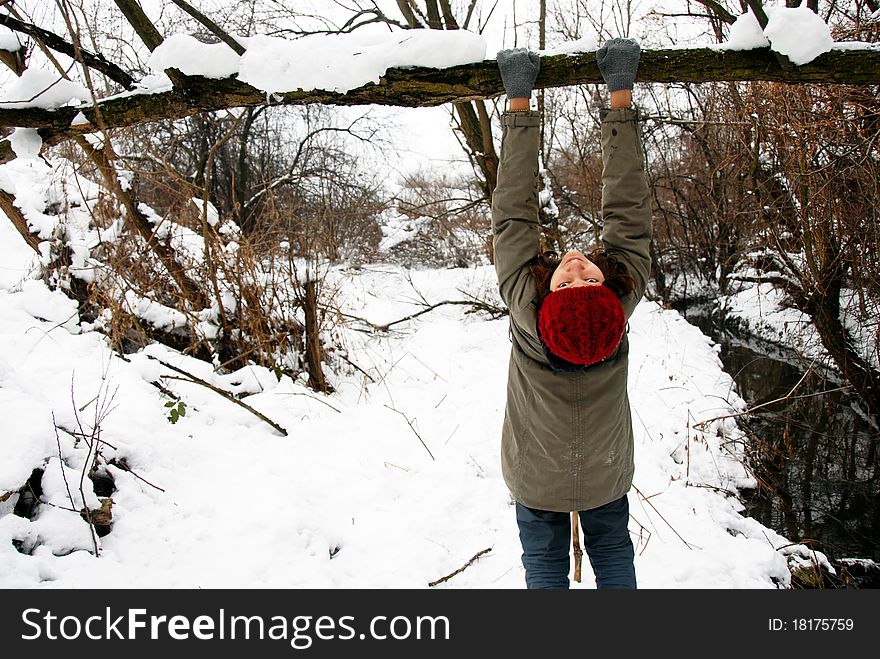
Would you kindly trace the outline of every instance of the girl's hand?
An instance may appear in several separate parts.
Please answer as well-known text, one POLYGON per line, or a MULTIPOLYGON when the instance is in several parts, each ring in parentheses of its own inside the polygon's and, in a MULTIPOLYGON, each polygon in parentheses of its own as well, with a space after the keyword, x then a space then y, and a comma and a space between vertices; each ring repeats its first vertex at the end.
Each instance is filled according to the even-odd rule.
POLYGON ((615 38, 605 43, 597 52, 597 65, 611 93, 621 90, 632 90, 634 85, 640 57, 640 46, 635 40, 615 38))
POLYGON ((535 81, 540 70, 540 57, 537 53, 531 52, 524 48, 500 50, 496 57, 497 62, 508 99, 530 99, 535 81))

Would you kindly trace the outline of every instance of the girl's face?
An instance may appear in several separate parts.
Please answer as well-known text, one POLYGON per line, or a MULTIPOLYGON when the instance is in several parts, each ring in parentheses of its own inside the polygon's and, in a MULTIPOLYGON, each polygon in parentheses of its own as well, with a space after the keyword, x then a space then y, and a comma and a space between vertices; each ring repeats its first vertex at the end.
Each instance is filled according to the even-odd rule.
POLYGON ((558 266, 551 277, 550 290, 554 292, 561 288, 580 286, 595 286, 602 285, 605 279, 604 275, 597 265, 592 262, 578 250, 570 250, 563 255, 558 266))

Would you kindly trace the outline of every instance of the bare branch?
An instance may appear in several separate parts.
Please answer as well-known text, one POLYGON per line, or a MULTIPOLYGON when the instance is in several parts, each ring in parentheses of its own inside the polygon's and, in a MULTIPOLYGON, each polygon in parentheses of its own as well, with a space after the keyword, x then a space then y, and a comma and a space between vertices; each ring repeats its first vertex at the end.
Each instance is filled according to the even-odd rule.
POLYGON ((345 314, 341 314, 345 317, 362 322, 366 324, 376 331, 385 332, 389 330, 392 326, 411 320, 440 307, 448 305, 469 306, 474 311, 484 311, 491 314, 497 318, 506 315, 507 311, 478 300, 447 300, 432 304, 425 304, 423 309, 415 313, 391 322, 381 325, 373 323, 365 319, 345 314))
POLYGON ((288 436, 288 431, 283 427, 270 419, 246 403, 238 399, 226 390, 209 383, 195 375, 148 354, 147 357, 158 362, 163 366, 186 377, 170 376, 163 376, 168 379, 172 379, 197 384, 209 389, 248 411, 271 426, 284 436, 288 436))
POLYGON ((735 22, 736 17, 725 8, 721 3, 716 0, 696 0, 698 3, 703 5, 710 13, 713 18, 719 19, 726 23, 731 24, 735 22))
POLYGON ((125 17, 135 30, 138 35, 151 52, 161 44, 164 40, 162 36, 143 10, 137 0, 113 0, 122 12, 125 17))
POLYGON ((214 22, 187 2, 184 0, 170 0, 176 5, 204 26, 239 55, 245 54, 245 48, 214 22))
POLYGON ((443 29, 438 4, 438 0, 425 0, 426 11, 428 19, 428 26, 430 29, 441 30, 443 29))
POLYGON ((464 565, 448 575, 447 575, 429 583, 429 587, 433 587, 450 579, 463 571, 478 559, 492 550, 492 548, 490 547, 480 551, 468 560, 464 565))
POLYGON ((473 13, 477 3, 477 0, 472 0, 468 8, 463 26, 463 29, 468 29, 473 13))
MULTIPOLYGON (((25 23, 14 18, 8 14, 0 13, 0 24, 16 32, 28 35, 41 42, 49 48, 72 58, 76 58, 75 46, 54 33, 29 23, 25 23)), ((128 89, 133 86, 134 80, 131 76, 115 64, 106 60, 102 55, 92 53, 84 49, 80 49, 81 61, 86 65, 99 72, 128 89)))
POLYGON ((425 443, 421 436, 416 430, 411 420, 402 412, 388 405, 383 405, 387 408, 399 414, 404 417, 412 431, 417 437, 432 459, 432 460, 436 460, 432 453, 428 447, 425 443))
POLYGON ((446 29, 449 30, 458 30, 459 26, 455 18, 450 5, 449 0, 440 0, 440 4, 446 29))
POLYGON ((400 11, 410 28, 423 28, 424 26, 418 19, 415 14, 414 9, 408 0, 397 0, 397 4, 400 11))
POLYGON ((762 29, 766 28, 768 23, 768 18, 763 8, 761 0, 745 0, 747 4, 752 11, 758 21, 759 24, 762 29))

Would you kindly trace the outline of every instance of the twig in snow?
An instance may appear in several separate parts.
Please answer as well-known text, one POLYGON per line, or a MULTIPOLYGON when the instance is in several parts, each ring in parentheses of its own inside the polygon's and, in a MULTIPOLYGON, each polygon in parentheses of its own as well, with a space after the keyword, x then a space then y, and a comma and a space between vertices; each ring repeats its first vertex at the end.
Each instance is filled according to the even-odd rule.
POLYGON ((288 435, 287 430, 252 407, 236 398, 231 394, 223 389, 211 384, 188 372, 150 355, 146 356, 156 361, 167 368, 181 374, 184 378, 172 376, 164 376, 170 379, 185 381, 198 384, 213 391, 221 396, 247 410, 277 430, 284 436, 288 435))
POLYGON ((361 367, 347 358, 345 355, 340 354, 339 357, 344 361, 365 375, 370 381, 375 383, 375 379, 361 367))
POLYGON ((478 469, 481 474, 485 475, 485 471, 472 455, 469 454, 468 457, 478 469))
MULTIPOLYGON (((704 430, 698 429, 695 424, 694 429, 701 432, 700 438, 706 446, 706 451, 712 461, 717 473, 719 480, 723 480, 721 470, 716 460, 713 452, 709 449, 709 445, 705 438, 704 430)), ((688 424, 690 425, 691 420, 695 420, 689 409, 688 411, 688 424)), ((688 464, 690 461, 690 450, 688 453, 688 464)), ((689 472, 686 480, 689 481, 689 472)), ((690 483, 686 481, 686 485, 690 485, 690 483)))
POLYGON ((513 569, 515 568, 511 567, 510 567, 503 573, 497 577, 491 583, 495 583, 505 576, 513 569))
POLYGON ((296 395, 305 396, 313 399, 320 402, 329 407, 337 413, 341 413, 341 411, 335 407, 317 397, 305 392, 282 392, 277 395, 286 396, 291 396, 296 395))
POLYGON ((701 549, 701 548, 686 541, 670 523, 665 518, 649 500, 643 494, 634 484, 633 487, 642 499, 650 505, 651 507, 666 524, 689 549, 701 549))
POLYGON ((468 567, 475 562, 478 558, 492 550, 492 546, 480 551, 467 561, 464 565, 448 575, 429 583, 429 587, 433 587, 448 580, 458 574, 464 571, 468 567))
POLYGON ((460 300, 447 300, 429 305, 420 311, 382 326, 376 328, 382 331, 386 331, 394 325, 416 318, 437 308, 446 305, 462 305, 469 306, 476 310, 486 311, 497 316, 500 310, 493 306, 488 304, 476 301, 460 300))
POLYGON ((447 380, 438 374, 435 370, 430 367, 423 361, 415 355, 410 352, 406 353, 415 359, 426 368, 432 372, 437 377, 443 381, 448 382, 447 380))
MULTIPOLYGON (((59 466, 65 486, 73 511, 81 515, 88 525, 94 549, 94 554, 97 558, 100 554, 97 538, 91 516, 91 512, 86 501, 81 480, 80 487, 80 492, 83 505, 82 511, 77 511, 76 506, 64 468, 64 461, 57 426, 53 412, 52 417, 55 430, 59 461, 59 466)), ((88 459, 91 455, 92 446, 96 444, 96 442, 88 444, 89 452, 83 468, 84 472, 88 467, 88 459)))
POLYGON ((639 525, 640 529, 637 544, 641 544, 642 540, 644 534, 647 534, 642 547, 638 555, 642 555, 646 549, 649 542, 651 538, 652 534, 649 529, 642 524, 631 514, 630 517, 635 523, 639 525))
POLYGON ((472 307, 472 311, 484 311, 496 318, 506 315, 505 311, 487 303, 475 300, 446 300, 432 304, 423 304, 424 308, 419 311, 394 321, 383 324, 377 324, 363 318, 349 314, 341 313, 342 316, 349 319, 359 321, 365 324, 375 331, 385 332, 395 325, 411 320, 442 306, 449 305, 460 305, 472 307))
POLYGON ((60 442, 60 437, 57 431, 57 425, 55 422, 54 412, 52 413, 53 423, 56 429, 56 442, 63 480, 68 494, 68 497, 74 510, 75 508, 75 504, 65 472, 63 468, 64 464, 62 450, 60 442))
POLYGON ((172 391, 157 381, 153 381, 149 383, 159 390, 159 391, 171 399, 178 400, 180 397, 172 391))
POLYGON ((387 405, 383 405, 387 408, 403 416, 414 433, 425 448, 429 454, 432 460, 436 460, 432 453, 414 427, 412 423, 408 417, 402 412, 391 407, 387 405))
POLYGON ((164 493, 164 489, 148 481, 139 475, 128 465, 127 460, 124 457, 118 460, 114 458, 107 462, 112 465, 130 474, 152 487, 164 493))
MULTIPOLYGON (((89 439, 85 434, 78 432, 74 432, 67 429, 60 425, 56 425, 56 429, 64 432, 69 435, 76 440, 83 439, 89 439)), ((103 439, 98 440, 104 444, 110 447, 111 449, 118 450, 118 448, 109 442, 103 439)))
POLYGON ((709 489, 723 494, 734 498, 738 498, 737 492, 728 489, 715 486, 707 484, 699 483, 688 483, 687 485, 690 487, 695 487, 709 489))

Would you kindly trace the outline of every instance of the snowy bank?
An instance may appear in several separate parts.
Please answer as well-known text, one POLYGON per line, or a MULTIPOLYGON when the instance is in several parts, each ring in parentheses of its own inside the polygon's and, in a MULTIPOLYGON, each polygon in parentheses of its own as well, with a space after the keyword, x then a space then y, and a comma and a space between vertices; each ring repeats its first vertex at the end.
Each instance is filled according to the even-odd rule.
MULTIPOLYGON (((501 478, 498 456, 509 346, 506 319, 488 320, 445 306, 380 336, 351 331, 344 333, 349 359, 363 369, 331 378, 336 394, 324 396, 257 366, 221 376, 210 365, 155 345, 124 360, 109 351, 101 334, 79 328, 71 300, 26 277, 0 291, 0 403, 6 423, 0 436, 0 488, 13 494, 0 504, 0 587, 89 587, 422 588, 457 569, 483 548, 492 550, 440 588, 522 588, 519 542, 510 497, 501 478), (91 454, 81 435, 94 435, 97 417, 105 473, 114 480, 112 532, 98 539, 99 559, 87 525, 72 509, 101 504, 87 479, 81 493, 78 483, 91 454), (288 437, 205 387, 176 380, 150 356, 162 359, 222 388, 246 395, 245 402, 288 429, 288 437), (35 468, 40 470, 41 502, 31 519, 14 513, 19 493, 35 468), (185 414, 171 423, 167 397, 149 382, 159 380, 185 404, 185 414)), ((730 418, 714 420, 698 431, 696 423, 743 407, 709 340, 676 314, 644 301, 631 322, 631 389, 637 445, 635 488, 629 493, 639 586, 646 588, 769 588, 790 583, 787 562, 808 560, 809 552, 744 516, 733 492, 753 482, 737 459, 742 437, 730 418)), ((419 293, 429 300, 462 299, 465 294, 495 295, 492 268, 410 271, 382 265, 330 272, 345 311, 380 324, 414 312, 419 293)), ((0 223, 4 248, 18 239, 7 222, 0 223)), ((583 588, 595 585, 586 564, 583 588)))

